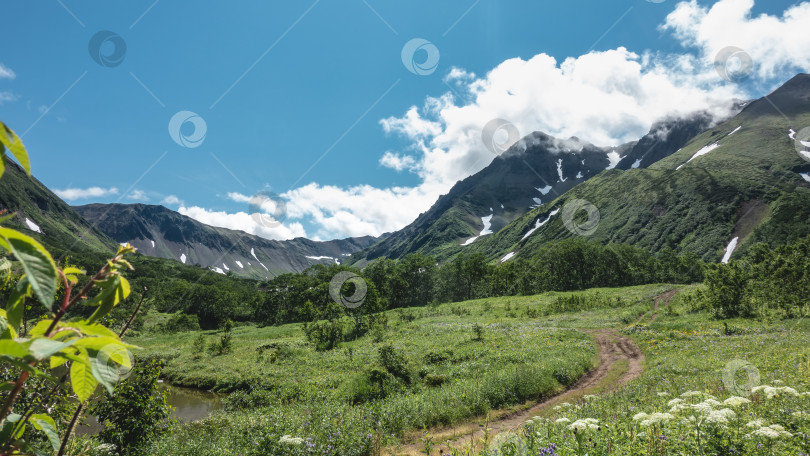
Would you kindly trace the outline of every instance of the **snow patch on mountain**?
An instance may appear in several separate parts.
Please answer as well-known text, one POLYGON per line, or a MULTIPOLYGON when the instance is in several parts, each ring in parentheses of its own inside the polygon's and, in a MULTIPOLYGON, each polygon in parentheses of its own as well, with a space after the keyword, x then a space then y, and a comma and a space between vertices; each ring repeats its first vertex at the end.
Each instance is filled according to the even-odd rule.
POLYGON ((727 136, 731 136, 732 135, 738 131, 742 128, 742 125, 739 126, 734 130, 727 135, 727 136))
POLYGON ((464 243, 460 244, 462 246, 466 246, 471 244, 480 237, 494 233, 491 229, 491 220, 494 215, 494 213, 487 216, 481 217, 482 222, 484 226, 482 230, 479 235, 466 240, 464 243))
POLYGON ((810 182, 810 173, 800 173, 800 175, 805 181, 810 182))
POLYGON ((546 187, 540 188, 536 188, 542 195, 546 195, 547 194, 552 190, 552 186, 548 185, 546 187))
POLYGON ((42 233, 42 231, 40 227, 35 223, 29 219, 25 217, 25 223, 30 230, 38 233, 42 233))
POLYGON ((559 211, 559 209, 556 209, 549 213, 549 216, 545 220, 541 221, 540 218, 537 219, 534 227, 532 228, 523 236, 522 240, 525 240, 527 238, 537 230, 551 220, 552 217, 556 215, 559 211))
POLYGON ((244 269, 244 267, 242 263, 238 260, 235 260, 235 262, 237 265, 238 266, 242 269, 244 269))
POLYGON ((506 262, 507 261, 513 257, 517 253, 515 252, 508 252, 504 257, 500 259, 500 263, 506 262))
POLYGON ((494 214, 495 213, 492 214, 481 218, 484 227, 480 233, 480 237, 481 236, 494 233, 491 230, 491 219, 493 218, 494 214))
POLYGON ((557 171, 560 182, 564 182, 568 179, 563 176, 562 164, 563 160, 558 158, 557 163, 557 171))
POLYGON ((186 262, 187 257, 186 256, 183 252, 180 256, 180 260, 184 265, 186 262))
POLYGON ((788 135, 791 140, 795 140, 796 131, 792 129, 790 129, 788 133, 788 135))
POLYGON ((702 148, 698 151, 688 160, 684 163, 677 167, 676 170, 680 169, 686 164, 699 157, 705 155, 721 146, 717 143, 713 143, 702 148))
POLYGON ((636 169, 640 167, 641 163, 641 159, 637 159, 631 166, 631 168, 636 169))
POLYGON ((580 170, 575 177, 576 179, 580 179, 583 178, 582 172, 580 170))
POLYGON ((223 264, 223 268, 227 271, 229 271, 230 270, 228 266, 224 263, 223 264))
POLYGON ((727 264, 730 260, 730 258, 737 246, 738 241, 740 237, 734 237, 730 242, 726 248, 725 254, 724 255, 721 261, 722 263, 727 264))
POLYGON ((258 261, 260 261, 256 255, 254 249, 255 248, 251 248, 250 252, 253 257, 258 261))
POLYGON ((609 161, 609 164, 606 169, 614 169, 619 163, 623 157, 621 157, 619 153, 614 150, 606 154, 609 161))
POLYGON ((150 240, 152 247, 153 248, 155 248, 155 242, 154 240, 150 240))
POLYGON ((226 273, 221 268, 217 267, 213 267, 213 271, 218 273, 221 274, 225 275, 226 273))

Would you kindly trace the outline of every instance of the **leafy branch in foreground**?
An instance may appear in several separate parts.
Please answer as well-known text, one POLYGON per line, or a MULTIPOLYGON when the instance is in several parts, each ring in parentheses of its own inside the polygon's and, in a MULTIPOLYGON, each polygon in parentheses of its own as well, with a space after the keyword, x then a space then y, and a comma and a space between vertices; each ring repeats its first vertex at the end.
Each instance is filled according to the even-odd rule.
MULTIPOLYGON (((6 392, 0 401, 0 456, 32 453, 37 450, 24 435, 29 424, 42 433, 55 451, 60 445, 60 436, 47 404, 50 396, 26 407, 18 405, 20 396, 32 376, 55 384, 54 391, 69 378, 71 388, 81 403, 89 398, 100 384, 111 393, 118 380, 119 369, 132 369, 132 360, 128 349, 137 347, 123 343, 119 336, 98 322, 131 293, 129 283, 120 273, 133 267, 123 257, 136 249, 126 244, 94 275, 81 287, 79 277, 86 273, 75 267, 58 267, 49 252, 36 240, 15 230, 0 226, 0 249, 12 257, 10 268, 19 269, 22 273, 7 298, 5 309, 0 309, 0 359, 18 373, 15 381, 0 384, 0 391, 6 392), (25 298, 34 297, 51 316, 38 322, 23 338, 20 334, 25 298), (66 322, 65 315, 78 303, 97 308, 88 319, 66 322), (70 373, 57 379, 53 374, 54 370, 61 367, 70 373), (54 302, 60 284, 64 288, 61 302, 54 302)), ((27 152, 16 134, 0 121, 0 176, 5 169, 5 149, 9 150, 30 175, 30 167, 27 152)), ((13 215, 0 216, 0 223, 9 220, 13 215)))

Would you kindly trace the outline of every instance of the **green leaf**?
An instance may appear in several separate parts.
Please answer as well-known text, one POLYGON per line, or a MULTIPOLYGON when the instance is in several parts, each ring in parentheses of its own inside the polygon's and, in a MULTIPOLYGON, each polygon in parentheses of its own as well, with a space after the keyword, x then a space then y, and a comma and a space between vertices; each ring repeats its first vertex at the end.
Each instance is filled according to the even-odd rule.
MULTIPOLYGON (((45 332, 50 326, 53 320, 51 319, 46 319, 38 322, 33 328, 29 330, 29 335, 33 337, 34 336, 43 336, 45 332)), ((55 329, 57 329, 64 326, 60 322, 55 329)))
POLYGON ((78 362, 74 362, 71 366, 70 374, 71 384, 74 391, 81 402, 83 402, 91 396, 95 390, 98 383, 92 373, 89 363, 78 362))
POLYGON ((34 357, 39 360, 42 360, 74 344, 79 339, 73 339, 66 342, 60 342, 47 338, 39 338, 32 341, 29 347, 29 350, 34 357))
POLYGON ((30 174, 30 161, 26 150, 20 138, 8 127, 4 123, 0 122, 0 142, 12 153, 29 176, 30 174))
POLYGON ((78 339, 75 346, 91 350, 97 350, 97 351, 105 349, 109 346, 109 350, 117 347, 130 348, 140 348, 136 346, 124 343, 115 335, 112 337, 104 337, 100 336, 90 337, 86 337, 78 339))
POLYGON ((87 301, 87 305, 94 306, 99 306, 87 321, 92 324, 109 313, 111 309, 130 294, 130 287, 128 281, 123 277, 117 274, 99 285, 102 289, 100 293, 96 296, 87 301))
POLYGON ((8 320, 6 311, 1 309, 0 310, 0 339, 14 339, 18 336, 11 326, 8 320))
POLYGON ((84 334, 90 336, 95 336, 110 337, 118 340, 117 334, 112 331, 104 326, 100 324, 89 324, 82 322, 71 322, 70 325, 75 328, 79 330, 84 334))
POLYGON ((25 345, 25 344, 12 340, 6 339, 2 339, 0 342, 0 356, 7 356, 20 359, 28 356, 29 352, 25 345))
POLYGON ((24 299, 31 294, 31 289, 26 278, 22 278, 12 290, 8 298, 6 308, 8 321, 10 326, 15 332, 19 332, 20 324, 21 326, 24 307, 24 299))
POLYGON ((54 450, 58 450, 60 446, 61 442, 54 420, 49 416, 45 414, 34 414, 29 419, 36 429, 41 431, 46 435, 54 450))
POLYGON ((98 382, 106 389, 108 393, 112 394, 114 390, 115 386, 119 379, 119 370, 117 365, 111 361, 109 357, 102 354, 104 352, 100 352, 95 356, 91 356, 90 361, 91 368, 93 375, 98 382))
POLYGON ((13 253, 22 265, 28 282, 34 294, 45 307, 50 310, 56 292, 58 276, 57 268, 50 254, 43 246, 34 239, 8 228, 0 227, 0 246, 13 253))

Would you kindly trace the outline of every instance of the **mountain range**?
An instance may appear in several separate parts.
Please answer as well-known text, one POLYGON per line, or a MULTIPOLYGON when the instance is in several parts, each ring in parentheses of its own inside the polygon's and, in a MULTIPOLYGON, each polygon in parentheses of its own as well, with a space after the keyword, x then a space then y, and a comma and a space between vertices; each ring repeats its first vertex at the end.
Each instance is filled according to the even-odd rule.
POLYGON ((516 256, 530 256, 546 243, 580 235, 599 242, 626 242, 655 252, 668 248, 680 252, 693 252, 706 261, 724 260, 760 241, 776 245, 810 234, 810 152, 803 156, 797 149, 795 135, 810 124, 810 76, 801 73, 762 99, 737 104, 734 116, 719 120, 704 112, 661 120, 640 140, 614 147, 599 147, 576 138, 558 139, 538 131, 523 137, 479 172, 459 182, 408 226, 377 238, 369 236, 321 242, 300 238, 287 241, 272 241, 240 231, 212 227, 161 206, 138 204, 93 204, 71 207, 11 162, 0 184, 0 207, 16 212, 14 223, 31 232, 53 250, 66 253, 110 251, 119 243, 130 242, 143 254, 206 267, 218 272, 262 279, 284 272, 301 271, 314 264, 350 264, 360 267, 381 257, 399 259, 410 253, 424 253, 445 261, 460 253, 483 252, 492 262, 507 261, 516 256))

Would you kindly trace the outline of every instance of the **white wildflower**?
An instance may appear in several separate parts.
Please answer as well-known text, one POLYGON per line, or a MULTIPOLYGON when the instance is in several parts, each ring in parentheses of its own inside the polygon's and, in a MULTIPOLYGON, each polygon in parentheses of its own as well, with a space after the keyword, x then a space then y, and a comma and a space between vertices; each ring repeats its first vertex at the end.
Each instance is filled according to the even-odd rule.
POLYGON ((660 413, 656 412, 651 415, 640 423, 641 425, 646 427, 667 422, 675 418, 671 413, 660 413))
POLYGON ((798 412, 793 412, 791 415, 794 417, 801 418, 806 420, 810 419, 810 413, 809 413, 805 411, 796 411, 798 412))
POLYGON ((737 396, 732 396, 723 401, 723 404, 726 405, 733 407, 737 407, 751 402, 749 399, 737 396))
POLYGON ((644 419, 646 419, 650 416, 646 413, 642 412, 635 414, 632 419, 635 421, 641 420, 644 419))
POLYGON ((554 407, 553 406, 553 410, 557 411, 573 407, 573 404, 567 402, 563 402, 558 405, 554 407))
POLYGON ((665 397, 670 396, 670 393, 666 392, 657 392, 657 396, 661 397, 665 397))
POLYGON ((736 419, 736 415, 731 409, 725 408, 724 409, 712 411, 706 417, 706 422, 710 423, 721 424, 727 424, 731 420, 736 419))
POLYGON ((568 428, 572 430, 584 431, 591 430, 597 430, 599 427, 598 420, 593 418, 586 418, 584 419, 580 419, 569 425, 568 428))
POLYGON ((679 398, 675 398, 671 400, 666 404, 670 407, 673 407, 684 402, 684 400, 679 398))
POLYGON ((762 427, 758 429, 747 435, 747 437, 762 437, 770 439, 777 439, 781 437, 792 437, 792 434, 784 430, 784 428, 778 425, 773 425, 766 427, 762 427))
POLYGON ((583 398, 586 401, 591 401, 599 399, 599 396, 597 395, 592 395, 588 394, 590 395, 584 395, 583 398))
POLYGON ((571 422, 570 419, 564 417, 556 420, 555 419, 555 423, 560 424, 567 424, 571 422))
POLYGON ((299 437, 293 437, 289 435, 284 435, 280 438, 279 443, 283 444, 296 445, 301 445, 304 443, 304 439, 299 437))
POLYGON ((689 391, 682 393, 680 396, 683 398, 699 397, 703 395, 703 393, 699 391, 689 391))
POLYGON ((746 426, 750 428, 760 428, 764 426, 764 422, 761 420, 754 420, 747 423, 746 426))

